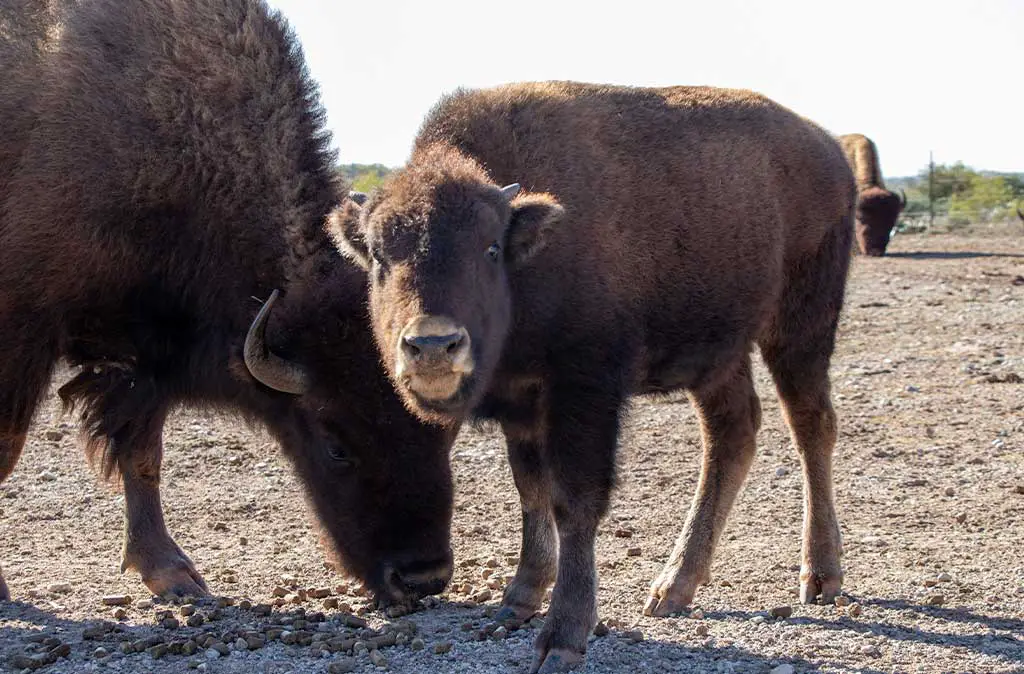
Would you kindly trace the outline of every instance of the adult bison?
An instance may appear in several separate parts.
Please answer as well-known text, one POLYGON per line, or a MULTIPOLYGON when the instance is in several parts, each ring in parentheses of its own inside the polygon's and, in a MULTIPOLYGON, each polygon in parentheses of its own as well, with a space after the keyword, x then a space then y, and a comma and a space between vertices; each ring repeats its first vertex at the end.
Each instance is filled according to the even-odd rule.
POLYGON ((841 590, 840 534, 832 498, 831 463, 837 423, 830 400, 828 369, 845 288, 854 206, 854 180, 837 143, 818 127, 755 93, 699 87, 645 89, 566 83, 536 83, 457 93, 442 101, 426 119, 408 164, 372 195, 362 210, 350 205, 331 216, 331 229, 350 256, 370 270, 370 305, 378 347, 407 405, 423 418, 455 424, 467 417, 495 418, 502 426, 523 511, 522 557, 517 574, 504 595, 502 617, 524 619, 539 608, 546 586, 555 581, 550 611, 536 644, 534 670, 557 671, 581 660, 596 617, 594 539, 612 488, 621 411, 629 394, 688 390, 700 419, 705 449, 700 481, 682 533, 660 577, 653 584, 645 613, 664 616, 690 604, 698 584, 707 580, 713 549, 754 455, 761 410, 751 377, 750 349, 757 344, 772 373, 804 466, 806 499, 801 578, 803 600, 830 599, 841 590))
POLYGON ((898 196, 885 188, 876 147, 872 140, 861 134, 846 134, 838 138, 853 172, 857 187, 856 222, 856 239, 861 253, 871 256, 883 256, 896 224, 899 215, 906 206, 905 192, 898 196))
POLYGON ((162 427, 170 411, 182 406, 228 408, 264 425, 279 439, 342 563, 387 602, 405 602, 442 589, 451 573, 449 534, 452 489, 448 456, 453 431, 422 424, 407 412, 379 364, 366 315, 366 274, 340 256, 324 230, 325 218, 342 196, 332 177, 334 160, 318 95, 295 37, 283 19, 259 0, 187 3, 176 0, 91 0, 69 9, 63 36, 51 54, 4 63, 2 89, 31 103, 30 123, 4 118, 2 144, 19 143, 17 166, 7 152, 0 232, 0 481, 12 473, 35 410, 60 358, 78 370, 59 392, 66 405, 79 407, 92 454, 125 485, 126 519, 123 567, 137 569, 153 593, 201 594, 207 586, 164 526, 159 490, 162 427))

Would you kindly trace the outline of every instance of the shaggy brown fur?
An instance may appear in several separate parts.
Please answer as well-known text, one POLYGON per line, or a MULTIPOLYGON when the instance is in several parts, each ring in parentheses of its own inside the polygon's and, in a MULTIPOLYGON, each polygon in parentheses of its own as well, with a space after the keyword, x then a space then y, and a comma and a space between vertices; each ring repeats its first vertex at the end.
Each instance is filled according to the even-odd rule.
POLYGON ((870 139, 861 134, 847 134, 838 138, 855 177, 857 188, 856 238, 860 252, 872 256, 883 256, 900 213, 906 205, 906 200, 886 189, 882 177, 876 146, 870 139))
POLYGON ((89 443, 106 470, 122 477, 126 499, 125 566, 137 569, 152 592, 203 593, 204 581, 164 527, 158 491, 163 419, 178 405, 227 408, 268 426, 294 466, 343 563, 387 600, 399 601, 442 589, 451 571, 449 528, 452 492, 448 451, 454 436, 449 430, 423 425, 407 412, 380 366, 365 316, 366 274, 340 257, 322 227, 326 216, 340 198, 321 107, 298 44, 284 21, 260 0, 91 0, 71 9, 57 49, 4 62, 4 91, 18 90, 31 105, 20 119, 3 117, 4 189, 0 201, 0 481, 13 470, 34 412, 59 358, 80 369, 59 391, 66 404, 79 407, 89 443), (243 342, 263 299, 280 287, 286 296, 270 317, 266 340, 277 355, 307 374, 303 395, 287 395, 257 382, 243 361, 243 342))
POLYGON ((458 421, 467 417, 493 418, 502 424, 523 509, 523 547, 519 571, 504 596, 504 617, 526 618, 539 608, 547 584, 556 581, 551 606, 538 642, 534 670, 555 671, 580 661, 596 616, 594 536, 612 490, 619 417, 630 394, 688 390, 700 418, 705 450, 700 483, 675 551, 652 588, 647 613, 664 616, 686 606, 708 574, 713 550, 754 454, 761 409, 751 379, 749 351, 757 344, 774 378, 805 470, 806 510, 801 577, 803 599, 830 599, 841 590, 840 536, 832 498, 831 459, 836 432, 827 373, 843 299, 852 230, 855 183, 836 140, 816 126, 756 93, 699 87, 647 89, 550 82, 457 93, 442 100, 425 121, 409 163, 371 197, 360 214, 355 205, 334 215, 331 227, 350 255, 371 269, 371 309, 379 348, 409 406, 425 418, 458 421))

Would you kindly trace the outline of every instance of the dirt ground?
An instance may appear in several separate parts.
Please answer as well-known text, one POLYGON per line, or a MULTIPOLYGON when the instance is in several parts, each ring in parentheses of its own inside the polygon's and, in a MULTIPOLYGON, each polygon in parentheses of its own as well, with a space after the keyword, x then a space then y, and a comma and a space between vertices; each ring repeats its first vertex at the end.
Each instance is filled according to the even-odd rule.
MULTIPOLYGON (((621 485, 598 538, 600 616, 612 626, 609 634, 592 640, 585 672, 1024 672, 1024 235, 898 235, 885 259, 855 258, 832 378, 841 423, 835 477, 850 606, 804 606, 796 602, 802 504, 799 466, 764 367, 756 371, 764 408, 759 454, 714 560, 713 581, 697 593, 700 612, 672 619, 642 618, 648 583, 657 575, 679 533, 697 477, 699 438, 686 397, 636 401, 622 438, 621 485), (789 618, 768 617, 773 607, 793 607, 789 618)), ((182 413, 173 418, 166 441, 164 500, 170 529, 218 595, 273 601, 272 589, 291 583, 302 587, 342 587, 338 600, 363 613, 374 632, 354 633, 366 641, 385 633, 378 655, 361 652, 351 658, 326 648, 281 643, 354 635, 337 609, 305 602, 307 614, 277 610, 270 617, 237 607, 199 627, 163 628, 137 575, 119 573, 123 497, 91 474, 77 441, 73 419, 61 417, 53 399, 42 410, 14 476, 0 486, 0 558, 14 601, 0 607, 0 665, 20 668, 17 656, 70 645, 70 653, 42 671, 181 671, 191 667, 211 672, 526 672, 535 627, 486 638, 484 613, 500 597, 498 586, 513 570, 519 542, 518 502, 498 433, 465 430, 453 454, 457 477, 455 588, 390 632, 398 641, 423 640, 390 648, 386 631, 395 622, 365 608, 365 601, 326 568, 300 490, 271 441, 228 420, 182 413), (187 651, 205 632, 226 643, 226 656, 202 647, 193 655, 162 654, 156 640, 187 651), (102 595, 129 594, 137 599, 116 621, 102 595), (237 637, 270 631, 270 641, 254 650, 234 647, 237 637)), ((198 612, 216 618, 212 604, 198 612)))

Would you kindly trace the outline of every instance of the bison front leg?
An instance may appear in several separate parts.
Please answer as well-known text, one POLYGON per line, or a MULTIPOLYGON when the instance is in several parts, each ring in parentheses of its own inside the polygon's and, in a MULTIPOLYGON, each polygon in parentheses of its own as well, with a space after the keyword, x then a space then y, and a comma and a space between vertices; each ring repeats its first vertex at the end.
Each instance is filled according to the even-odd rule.
POLYGON ((760 404, 753 387, 748 356, 734 371, 712 385, 692 393, 692 401, 700 420, 704 451, 698 486, 682 532, 662 572, 652 585, 643 614, 650 616, 664 616, 680 611, 691 602, 699 585, 708 581, 711 561, 715 546, 724 528, 729 513, 755 455, 755 439, 760 423, 760 404))
POLYGON ((113 448, 124 485, 126 518, 121 571, 133 569, 139 572, 147 588, 156 595, 202 596, 208 593, 207 586, 189 558, 174 541, 165 525, 159 490, 164 414, 158 414, 149 420, 145 429, 130 441, 125 437, 112 440, 113 448))
POLYGON ((504 593, 501 610, 496 617, 497 621, 514 620, 521 622, 527 620, 539 610, 546 590, 554 580, 558 553, 558 547, 551 501, 551 480, 545 460, 542 434, 539 423, 521 424, 502 423, 508 446, 508 454, 516 486, 520 496, 522 511, 522 538, 520 560, 515 577, 504 593))
POLYGON ((543 674, 567 671, 583 662, 589 635, 597 622, 597 576, 594 550, 597 527, 607 508, 614 479, 615 455, 619 426, 620 396, 573 386, 552 390, 548 458, 552 481, 552 503, 559 544, 557 574, 551 602, 544 625, 535 642, 535 657, 531 671, 543 674))

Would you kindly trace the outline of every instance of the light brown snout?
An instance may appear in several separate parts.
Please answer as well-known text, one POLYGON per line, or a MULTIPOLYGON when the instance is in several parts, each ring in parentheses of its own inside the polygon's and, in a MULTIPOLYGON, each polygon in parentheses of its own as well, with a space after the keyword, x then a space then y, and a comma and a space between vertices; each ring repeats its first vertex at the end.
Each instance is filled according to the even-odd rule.
POLYGON ((397 377, 419 396, 432 400, 448 400, 456 394, 464 378, 472 374, 474 367, 470 336, 465 327, 445 316, 422 315, 409 321, 398 336, 396 372, 397 377))

